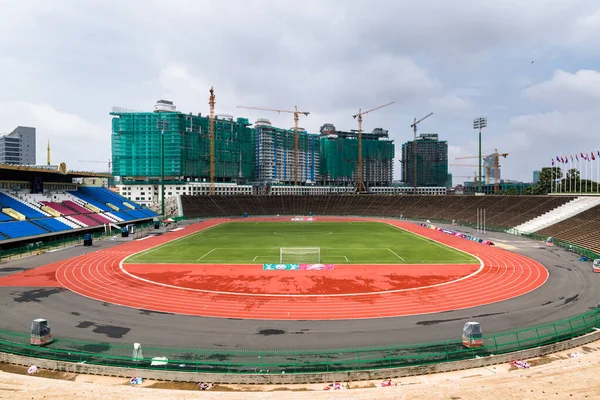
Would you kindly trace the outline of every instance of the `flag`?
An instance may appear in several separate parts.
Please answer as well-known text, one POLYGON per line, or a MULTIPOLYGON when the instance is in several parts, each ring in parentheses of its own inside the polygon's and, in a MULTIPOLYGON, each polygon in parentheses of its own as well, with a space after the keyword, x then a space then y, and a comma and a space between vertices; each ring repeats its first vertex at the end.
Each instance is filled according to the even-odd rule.
POLYGON ((575 157, 577 162, 578 160, 579 162, 579 159, 577 153, 575 157))
POLYGON ((552 166, 554 166, 555 165, 554 160, 553 158, 552 160, 552 166))
POLYGON ((573 157, 571 154, 570 157, 571 162, 574 162, 573 157))
POLYGON ((594 161, 595 159, 595 157, 593 151, 589 154, 591 154, 591 160, 594 161))
POLYGON ((600 151, 597 151, 597 154, 599 158, 600 156, 600 151))

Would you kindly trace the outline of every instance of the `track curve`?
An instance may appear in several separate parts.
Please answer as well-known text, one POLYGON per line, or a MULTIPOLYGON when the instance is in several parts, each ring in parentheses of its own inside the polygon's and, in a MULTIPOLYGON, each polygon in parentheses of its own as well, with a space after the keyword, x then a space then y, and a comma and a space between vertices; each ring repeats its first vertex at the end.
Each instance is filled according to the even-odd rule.
MULTIPOLYGON (((240 296, 228 294, 195 292, 175 287, 167 287, 142 280, 127 273, 121 266, 122 260, 133 254, 230 220, 226 219, 213 219, 189 226, 182 230, 88 254, 64 261, 56 270, 56 278, 62 286, 80 295, 100 301, 132 308, 189 315, 211 317, 274 320, 338 320, 393 317, 434 313, 480 306, 510 299, 530 292, 541 286, 548 278, 548 271, 540 263, 522 255, 483 245, 422 227, 408 222, 370 218, 332 218, 319 218, 319 221, 363 221, 384 222, 474 255, 480 258, 483 264, 480 272, 462 280, 445 285, 404 292, 359 294, 355 296, 336 297, 332 296, 305 297, 291 296, 240 296)), ((265 220, 261 219, 244 219, 250 221, 265 220)))

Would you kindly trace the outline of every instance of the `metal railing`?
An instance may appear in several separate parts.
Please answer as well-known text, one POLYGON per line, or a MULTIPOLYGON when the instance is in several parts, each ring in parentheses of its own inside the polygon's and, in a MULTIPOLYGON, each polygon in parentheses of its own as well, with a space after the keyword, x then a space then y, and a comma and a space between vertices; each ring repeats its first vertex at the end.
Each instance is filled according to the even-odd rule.
MULTIPOLYGON (((57 239, 48 241, 37 241, 23 245, 23 246, 0 250, 0 262, 31 255, 41 254, 47 251, 74 246, 82 243, 85 234, 87 233, 91 234, 93 239, 102 240, 121 233, 98 231, 96 232, 88 232, 71 235, 57 239)), ((136 230, 140 231, 141 230, 150 229, 152 223, 150 222, 136 225, 136 230)))
POLYGON ((492 355, 504 354, 559 342, 590 333, 600 326, 600 308, 587 313, 551 323, 508 332, 484 335, 482 348, 465 348, 460 340, 432 343, 323 350, 303 350, 299 349, 265 350, 254 349, 240 350, 231 350, 219 348, 190 348, 175 346, 158 346, 142 345, 141 353, 134 351, 133 344, 122 344, 81 341, 59 337, 46 346, 34 346, 29 344, 30 334, 0 330, 0 351, 25 356, 54 360, 105 366, 171 371, 236 374, 290 374, 354 371, 417 366, 470 359, 492 355))

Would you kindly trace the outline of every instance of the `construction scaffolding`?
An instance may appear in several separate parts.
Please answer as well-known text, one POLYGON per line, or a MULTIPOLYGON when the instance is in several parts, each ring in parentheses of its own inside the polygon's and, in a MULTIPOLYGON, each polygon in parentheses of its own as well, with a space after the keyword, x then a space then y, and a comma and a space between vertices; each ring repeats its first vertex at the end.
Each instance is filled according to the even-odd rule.
MULTIPOLYGON (((142 181, 147 182, 159 180, 161 173, 161 162, 162 156, 161 135, 164 135, 165 181, 191 181, 208 182, 210 178, 210 151, 209 118, 196 115, 173 112, 112 112, 112 146, 114 175, 122 177, 129 181, 142 181)), ((254 168, 253 131, 247 119, 239 118, 235 122, 231 116, 217 115, 214 121, 214 136, 215 182, 246 182, 255 179, 254 168)))
MULTIPOLYGON (((355 186, 357 181, 358 141, 358 135, 356 131, 348 132, 335 131, 335 127, 331 124, 326 124, 321 127, 320 159, 320 183, 326 185, 355 186)), ((390 186, 393 178, 393 163, 395 154, 394 143, 388 137, 388 131, 379 128, 370 133, 362 133, 362 146, 363 180, 367 187, 378 186, 390 186)))

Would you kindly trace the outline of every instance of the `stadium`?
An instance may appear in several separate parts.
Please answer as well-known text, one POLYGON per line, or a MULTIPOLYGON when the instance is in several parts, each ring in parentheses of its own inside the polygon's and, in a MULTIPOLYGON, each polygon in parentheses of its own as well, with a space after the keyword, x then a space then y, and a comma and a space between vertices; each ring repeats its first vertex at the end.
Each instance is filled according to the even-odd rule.
POLYGON ((56 168, 3 166, 2 204, 0 290, 5 303, 0 328, 1 360, 63 371, 193 382, 282 384, 380 379, 485 366, 547 354, 592 342, 598 334, 598 285, 592 264, 600 245, 596 233, 598 197, 592 195, 502 196, 381 194, 273 195, 176 195, 174 215, 167 219, 107 188, 76 182, 80 179, 102 179, 108 176, 56 168), (467 323, 474 323, 484 331, 466 332, 467 323))

